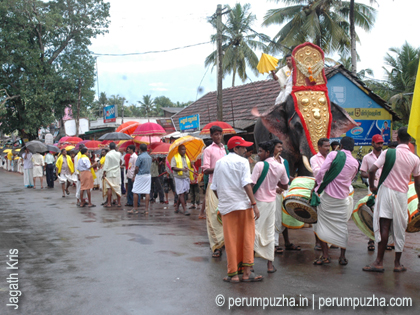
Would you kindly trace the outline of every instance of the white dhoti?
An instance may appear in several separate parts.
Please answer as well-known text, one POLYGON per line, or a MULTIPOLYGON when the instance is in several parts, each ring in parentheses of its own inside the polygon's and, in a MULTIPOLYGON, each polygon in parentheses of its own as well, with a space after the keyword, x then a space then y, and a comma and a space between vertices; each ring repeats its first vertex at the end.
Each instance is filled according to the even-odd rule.
POLYGON ((285 230, 285 226, 283 226, 282 221, 282 214, 283 210, 282 207, 283 199, 283 195, 281 194, 276 194, 275 209, 275 246, 279 246, 279 235, 285 230))
POLYGON ((346 250, 348 239, 348 233, 347 222, 351 216, 353 208, 353 197, 349 196, 344 199, 333 198, 323 191, 320 198, 321 202, 317 209, 318 220, 316 225, 314 225, 314 231, 321 241, 335 245, 346 250))
POLYGON ((105 176, 103 186, 104 184, 103 193, 104 197, 106 198, 108 188, 112 190, 112 198, 115 199, 118 197, 121 197, 121 177, 119 173, 118 175, 120 176, 114 177, 106 177, 105 176))
POLYGON ((380 225, 380 218, 392 219, 392 222, 389 235, 388 244, 394 242, 395 248, 395 252, 402 252, 405 244, 405 233, 408 221, 407 202, 407 193, 395 191, 383 185, 381 185, 377 195, 373 221, 373 225, 375 237, 375 242, 381 242, 380 225))
POLYGON ((211 183, 209 183, 207 187, 205 202, 206 202, 205 208, 206 210, 206 222, 209 241, 212 252, 213 252, 217 249, 221 249, 224 245, 224 241, 223 226, 221 220, 222 220, 220 215, 218 216, 217 210, 219 201, 214 192, 210 189, 211 183))
POLYGON ((76 182, 76 193, 75 195, 76 199, 80 199, 80 197, 81 183, 78 179, 76 182))
MULTIPOLYGON (((68 182, 71 184, 77 182, 77 176, 76 178, 72 175, 60 173, 60 175, 58 177, 59 183, 62 184, 68 182)), ((79 199, 78 197, 77 199, 79 199)), ((80 189, 79 190, 80 192, 80 189)))
POLYGON ((179 195, 188 192, 190 189, 190 179, 188 178, 180 178, 174 177, 176 193, 179 195))
POLYGON ((31 168, 27 169, 25 169, 23 170, 24 176, 24 185, 25 187, 29 187, 34 185, 33 178, 33 169, 31 168))
POLYGON ((13 166, 12 161, 8 160, 8 171, 13 171, 13 166))
POLYGON ((259 219, 255 221, 255 235, 254 250, 256 254, 256 257, 261 257, 269 261, 274 261, 275 234, 275 223, 276 201, 270 202, 263 202, 256 200, 260 215, 259 219))
POLYGON ((141 175, 136 175, 132 190, 132 193, 135 194, 150 194, 151 186, 151 174, 145 174, 141 175))
POLYGON ((100 169, 96 172, 97 179, 99 183, 99 187, 101 191, 103 188, 103 182, 102 178, 103 174, 103 170, 102 168, 100 169))
POLYGON ((43 167, 41 166, 33 166, 33 176, 34 178, 43 177, 43 167))

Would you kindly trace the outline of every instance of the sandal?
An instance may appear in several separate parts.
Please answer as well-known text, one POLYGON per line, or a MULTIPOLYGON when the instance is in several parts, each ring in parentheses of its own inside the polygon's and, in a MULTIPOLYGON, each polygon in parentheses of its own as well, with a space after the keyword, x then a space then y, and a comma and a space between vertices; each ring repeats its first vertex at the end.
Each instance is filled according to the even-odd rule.
POLYGON ((375 249, 375 245, 373 240, 370 240, 368 243, 368 251, 374 251, 375 249))
POLYGON ((206 219, 206 216, 204 215, 199 215, 198 219, 206 219))
POLYGON ((276 246, 275 249, 275 254, 283 254, 284 251, 282 250, 284 249, 279 246, 276 246))
POLYGON ((407 268, 402 265, 400 266, 402 267, 396 268, 395 267, 393 271, 396 272, 403 272, 407 271, 407 268))
POLYGON ((238 280, 232 280, 233 277, 227 276, 229 277, 223 278, 224 283, 225 282, 234 283, 239 283, 242 281, 238 280))
POLYGON ((274 265, 272 270, 267 270, 268 273, 274 273, 278 270, 274 267, 274 265))
POLYGON ((220 258, 222 254, 222 253, 221 249, 216 249, 213 254, 212 257, 215 258, 220 258))
POLYGON ((312 263, 315 265, 320 265, 329 264, 331 262, 330 257, 324 258, 322 255, 312 263))
POLYGON ((384 268, 380 268, 370 265, 368 265, 362 268, 363 271, 372 272, 384 272, 384 268))
POLYGON ((65 191, 68 196, 70 194, 68 190, 65 191))
POLYGON ((248 279, 242 279, 243 282, 259 282, 263 281, 263 277, 260 275, 257 276, 252 272, 249 277, 248 279))
POLYGON ((285 246, 285 249, 288 250, 300 251, 301 249, 301 247, 299 246, 297 246, 292 243, 289 243, 291 244, 285 246))
POLYGON ((395 246, 389 245, 387 245, 386 250, 391 250, 395 249, 395 246))
POLYGON ((317 243, 314 247, 314 250, 319 251, 323 250, 322 249, 322 247, 318 244, 317 243))
POLYGON ((347 265, 348 264, 348 260, 345 258, 341 258, 340 256, 339 260, 339 264, 342 265, 347 265))

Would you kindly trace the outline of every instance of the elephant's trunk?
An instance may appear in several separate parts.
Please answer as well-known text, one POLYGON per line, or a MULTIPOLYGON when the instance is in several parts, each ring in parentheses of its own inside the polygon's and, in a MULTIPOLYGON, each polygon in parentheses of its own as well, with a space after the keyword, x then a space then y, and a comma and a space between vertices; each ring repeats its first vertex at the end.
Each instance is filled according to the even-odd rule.
POLYGON ((313 173, 313 171, 311 167, 307 156, 303 155, 302 156, 302 160, 305 167, 309 172, 313 173))

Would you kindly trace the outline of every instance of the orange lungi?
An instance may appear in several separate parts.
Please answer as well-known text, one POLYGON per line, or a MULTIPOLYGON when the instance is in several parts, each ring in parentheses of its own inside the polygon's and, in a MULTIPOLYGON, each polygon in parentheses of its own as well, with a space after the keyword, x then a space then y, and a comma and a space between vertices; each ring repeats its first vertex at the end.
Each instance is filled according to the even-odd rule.
POLYGON ((243 267, 250 267, 254 265, 254 252, 255 230, 254 212, 251 207, 250 209, 233 211, 225 215, 222 215, 224 239, 227 258, 228 276, 232 277, 243 272, 243 267))
POLYGON ((94 182, 92 174, 90 170, 85 170, 87 171, 81 171, 79 175, 80 177, 81 187, 80 189, 84 191, 84 190, 88 190, 93 188, 94 184, 94 182))

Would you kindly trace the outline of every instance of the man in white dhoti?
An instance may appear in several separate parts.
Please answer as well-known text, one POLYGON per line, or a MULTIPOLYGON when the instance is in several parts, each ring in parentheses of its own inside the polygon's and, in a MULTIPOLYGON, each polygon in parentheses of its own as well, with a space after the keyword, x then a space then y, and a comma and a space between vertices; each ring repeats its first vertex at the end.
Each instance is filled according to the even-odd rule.
MULTIPOLYGON (((408 221, 407 202, 408 182, 409 184, 412 174, 414 177, 416 194, 420 196, 420 159, 410 151, 408 144, 411 140, 410 136, 407 132, 407 127, 403 127, 398 130, 397 139, 399 143, 396 149, 389 149, 384 151, 369 170, 369 185, 372 193, 377 193, 376 204, 373 221, 375 240, 378 244, 377 258, 372 264, 363 268, 364 271, 383 272, 383 260, 389 236, 392 236, 395 246, 394 272, 402 272, 408 269, 400 264, 401 257, 405 242, 405 233, 408 221), (378 184, 379 190, 375 184, 375 174, 380 167, 383 167, 381 176, 378 184)), ((418 208, 420 211, 420 202, 418 208)))
POLYGON ((149 203, 150 199, 151 177, 151 173, 150 172, 152 160, 150 156, 147 152, 147 146, 144 144, 140 144, 140 154, 137 158, 135 165, 135 169, 134 174, 135 174, 132 191, 133 195, 133 210, 127 212, 137 214, 138 210, 137 211, 139 194, 145 194, 145 210, 144 214, 148 212, 149 203))
POLYGON ((73 163, 70 156, 68 155, 66 150, 62 148, 61 153, 61 154, 58 158, 55 164, 57 171, 59 183, 62 185, 62 195, 63 199, 65 196, 65 192, 68 196, 70 194, 68 189, 71 184, 75 182, 75 178, 76 177, 72 176, 75 170, 74 167, 73 163))
POLYGON ((121 173, 120 169, 121 159, 121 153, 115 150, 117 145, 112 141, 109 146, 110 146, 110 151, 107 153, 104 166, 103 167, 103 177, 105 181, 104 192, 104 196, 107 192, 107 204, 103 207, 110 207, 113 199, 117 198, 117 206, 121 208, 121 173))
POLYGON ((273 158, 274 146, 272 142, 268 141, 259 144, 258 155, 259 159, 254 168, 251 177, 253 184, 253 191, 260 214, 259 220, 255 221, 255 235, 254 250, 257 257, 261 257, 267 260, 267 273, 273 273, 277 271, 273 265, 275 250, 275 222, 276 200, 276 188, 278 187, 287 191, 289 179, 284 164, 280 164, 273 158))
POLYGON ((34 185, 34 189, 36 189, 36 179, 39 178, 41 187, 42 190, 43 188, 43 175, 44 167, 45 163, 42 155, 38 153, 35 153, 32 157, 33 169, 34 185))
POLYGON ((34 185, 33 178, 33 172, 32 153, 26 148, 25 147, 25 151, 22 155, 23 160, 24 182, 24 186, 28 188, 33 188, 33 183, 34 185))
POLYGON ((282 67, 276 74, 273 70, 272 73, 274 80, 278 81, 280 85, 280 92, 276 100, 275 104, 280 104, 286 101, 287 97, 291 93, 293 85, 293 71, 292 58, 291 54, 287 54, 285 57, 286 61, 286 66, 282 67))
POLYGON ((347 265, 348 261, 345 256, 348 239, 348 235, 347 222, 351 216, 353 209, 353 197, 349 195, 351 182, 357 173, 359 164, 356 159, 352 157, 351 153, 354 148, 354 142, 353 138, 347 137, 343 137, 341 141, 342 149, 338 151, 331 152, 327 157, 316 177, 316 183, 320 183, 315 189, 314 193, 320 194, 320 203, 317 208, 318 220, 316 225, 314 225, 314 231, 320 240, 323 254, 313 262, 316 265, 329 264, 331 259, 328 255, 328 243, 337 246, 341 248, 341 254, 339 260, 339 265, 347 265))
POLYGON ((76 192, 75 196, 77 200, 77 205, 79 206, 81 203, 80 193, 81 189, 81 183, 78 176, 80 173, 78 170, 78 162, 82 155, 81 150, 85 147, 84 144, 80 144, 79 146, 79 150, 78 154, 74 157, 74 167, 75 171, 74 174, 74 178, 76 182, 76 192))

